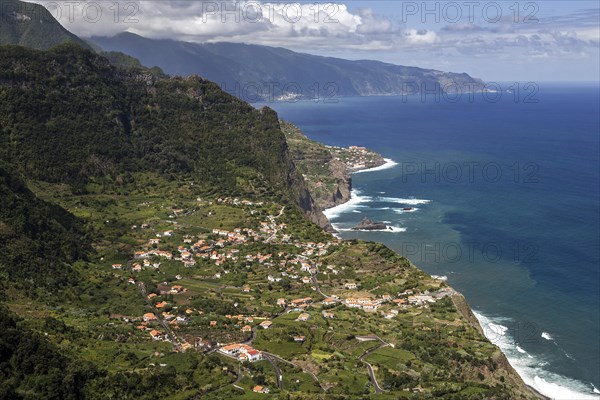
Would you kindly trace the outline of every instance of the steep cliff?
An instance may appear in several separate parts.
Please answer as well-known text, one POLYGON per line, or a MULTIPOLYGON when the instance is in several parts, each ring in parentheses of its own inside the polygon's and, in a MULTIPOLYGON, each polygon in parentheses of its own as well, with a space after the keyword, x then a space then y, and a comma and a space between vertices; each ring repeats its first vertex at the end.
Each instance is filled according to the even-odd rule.
POLYGON ((309 190, 317 205, 322 209, 330 208, 348 201, 351 197, 352 183, 351 173, 358 170, 380 166, 385 163, 384 159, 378 154, 361 147, 352 146, 347 148, 332 146, 327 146, 309 139, 295 126, 289 122, 281 121, 281 128, 286 137, 289 147, 290 157, 297 166, 303 177, 309 190))

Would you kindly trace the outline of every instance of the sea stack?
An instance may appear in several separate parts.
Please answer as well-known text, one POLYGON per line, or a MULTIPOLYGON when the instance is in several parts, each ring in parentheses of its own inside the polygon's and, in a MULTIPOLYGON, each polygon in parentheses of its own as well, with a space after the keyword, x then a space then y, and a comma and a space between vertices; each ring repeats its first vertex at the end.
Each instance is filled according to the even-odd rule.
POLYGON ((383 230, 387 229, 387 226, 382 222, 374 222, 369 219, 370 218, 365 217, 358 225, 352 228, 352 230, 383 230))

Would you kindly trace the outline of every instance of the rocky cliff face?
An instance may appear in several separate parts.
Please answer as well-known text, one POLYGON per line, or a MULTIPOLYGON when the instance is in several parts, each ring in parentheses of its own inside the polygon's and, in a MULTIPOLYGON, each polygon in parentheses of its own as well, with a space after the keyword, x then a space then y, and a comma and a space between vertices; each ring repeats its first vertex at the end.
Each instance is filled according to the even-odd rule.
POLYGON ((324 198, 321 206, 325 208, 333 207, 346 202, 350 200, 352 187, 352 179, 344 162, 334 159, 329 162, 329 169, 331 172, 332 176, 335 180, 334 191, 330 198, 331 199, 324 198))
POLYGON ((323 209, 317 204, 313 198, 311 193, 308 188, 304 179, 297 169, 296 165, 292 162, 286 149, 285 157, 288 161, 288 174, 287 179, 290 190, 294 199, 310 220, 328 232, 333 231, 333 228, 326 217, 323 213, 323 209))
MULTIPOLYGON (((534 391, 529 388, 510 364, 505 356, 499 348, 494 354, 491 360, 495 368, 494 372, 484 367, 483 373, 486 377, 492 374, 492 372, 498 373, 504 377, 510 387, 514 388, 514 394, 515 398, 538 398, 545 399, 547 398, 534 391)), ((457 293, 452 296, 452 300, 455 306, 462 316, 482 335, 484 335, 484 331, 475 315, 462 294, 457 293)))
POLYGON ((386 161, 378 154, 360 147, 343 148, 327 146, 309 139, 296 127, 282 120, 281 128, 285 135, 289 148, 289 153, 291 158, 304 178, 306 185, 318 207, 325 209, 333 207, 346 202, 350 199, 352 186, 351 172, 362 169, 382 165, 386 161))

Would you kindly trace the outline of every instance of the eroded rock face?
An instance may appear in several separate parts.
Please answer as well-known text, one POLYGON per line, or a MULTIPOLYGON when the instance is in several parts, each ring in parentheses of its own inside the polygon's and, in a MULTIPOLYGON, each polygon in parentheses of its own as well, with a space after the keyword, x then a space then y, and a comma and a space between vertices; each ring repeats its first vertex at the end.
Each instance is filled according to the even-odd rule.
POLYGON ((383 230, 387 229, 387 227, 385 223, 381 222, 374 222, 370 220, 371 219, 365 217, 359 224, 352 228, 354 230, 383 230))

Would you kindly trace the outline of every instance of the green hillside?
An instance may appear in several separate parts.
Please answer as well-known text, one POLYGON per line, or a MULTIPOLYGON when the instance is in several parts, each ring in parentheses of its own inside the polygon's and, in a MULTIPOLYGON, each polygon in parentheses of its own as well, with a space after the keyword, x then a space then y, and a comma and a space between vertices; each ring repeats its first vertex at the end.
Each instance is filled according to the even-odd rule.
POLYGON ((116 68, 104 57, 68 43, 43 52, 16 46, 0 46, 0 164, 0 284, 0 398, 15 399, 372 399, 529 399, 533 397, 497 347, 486 339, 462 296, 381 244, 339 240, 309 221, 325 222, 292 159, 276 113, 268 108, 257 110, 198 77, 163 78, 125 60, 127 69, 116 68), (227 346, 243 344, 254 362, 226 353, 227 346), (255 393, 257 385, 270 389, 270 395, 255 393))
POLYGON ((46 8, 38 4, 28 3, 16 0, 3 0, 0 6, 0 45, 17 45, 42 50, 49 49, 60 44, 70 42, 75 43, 85 48, 90 48, 88 44, 61 26, 46 8))
POLYGON ((68 264, 85 257, 90 248, 89 240, 84 233, 83 224, 72 215, 56 205, 50 204, 36 197, 21 180, 4 168, 0 167, 0 196, 2 203, 0 210, 0 273, 4 273, 5 283, 22 288, 32 294, 48 290, 57 291, 76 282, 76 275, 68 264))
POLYGON ((203 185, 208 190, 220 189, 224 193, 280 193, 287 186, 290 172, 286 154, 286 144, 275 113, 269 109, 257 110, 221 91, 215 84, 197 77, 161 80, 142 70, 121 71, 116 69, 104 58, 75 46, 62 45, 46 53, 15 47, 0 48, 0 118, 2 133, 0 137, 0 158, 15 165, 25 176, 51 182, 65 182, 81 187, 93 180, 127 181, 131 172, 152 171, 165 175, 183 174, 203 185))

